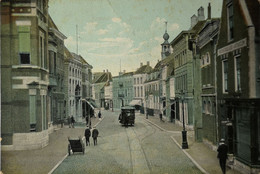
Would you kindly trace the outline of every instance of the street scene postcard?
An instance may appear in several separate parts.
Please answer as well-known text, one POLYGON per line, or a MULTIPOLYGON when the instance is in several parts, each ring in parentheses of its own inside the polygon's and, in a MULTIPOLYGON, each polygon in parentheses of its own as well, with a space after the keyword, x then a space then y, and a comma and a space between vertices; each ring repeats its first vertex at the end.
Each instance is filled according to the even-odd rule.
POLYGON ((0 143, 0 174, 260 174, 260 0, 0 0, 1 23, 0 56, 1 116, 0 143))

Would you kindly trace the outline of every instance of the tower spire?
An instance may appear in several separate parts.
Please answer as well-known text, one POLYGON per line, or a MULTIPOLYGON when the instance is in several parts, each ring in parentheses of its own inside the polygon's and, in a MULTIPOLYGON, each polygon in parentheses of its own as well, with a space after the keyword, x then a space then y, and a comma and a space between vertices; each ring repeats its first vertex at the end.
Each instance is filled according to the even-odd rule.
POLYGON ((167 21, 165 21, 165 33, 167 33, 167 21))

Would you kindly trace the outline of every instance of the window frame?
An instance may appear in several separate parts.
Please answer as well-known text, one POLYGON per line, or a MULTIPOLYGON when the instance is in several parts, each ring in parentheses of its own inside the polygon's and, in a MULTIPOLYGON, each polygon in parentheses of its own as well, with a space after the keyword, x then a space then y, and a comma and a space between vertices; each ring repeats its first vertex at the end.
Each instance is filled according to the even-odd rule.
POLYGON ((223 60, 222 61, 222 92, 226 94, 228 93, 228 61, 229 60, 225 59, 223 60), (225 64, 224 64, 225 62, 227 66, 226 75, 226 80, 225 77, 225 64))
POLYGON ((241 55, 236 55, 234 58, 234 69, 235 73, 234 71, 235 79, 235 90, 236 92, 241 91, 241 55), (239 87, 238 84, 238 71, 237 67, 238 69, 237 64, 239 58, 239 87))
POLYGON ((234 10, 233 3, 231 2, 227 4, 227 32, 228 30, 227 34, 228 42, 229 42, 233 41, 234 37, 234 10), (232 7, 232 16, 230 16, 230 11, 229 11, 232 7), (232 21, 232 28, 230 28, 230 24, 232 21))

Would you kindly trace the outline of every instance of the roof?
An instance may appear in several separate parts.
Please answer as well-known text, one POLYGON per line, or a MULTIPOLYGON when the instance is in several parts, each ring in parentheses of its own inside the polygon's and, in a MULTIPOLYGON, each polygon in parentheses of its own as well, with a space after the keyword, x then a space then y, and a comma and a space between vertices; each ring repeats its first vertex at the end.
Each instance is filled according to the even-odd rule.
POLYGON ((172 45, 179 41, 181 38, 182 40, 182 35, 187 34, 191 33, 189 32, 191 31, 184 30, 178 34, 179 35, 175 37, 170 43, 172 45))
POLYGON ((194 32, 194 34, 198 34, 204 26, 204 25, 206 22, 206 20, 202 20, 204 21, 198 21, 196 25, 194 27, 193 25, 193 29, 192 27, 190 31, 194 32))
POLYGON ((58 28, 51 17, 49 13, 48 16, 49 19, 48 21, 48 25, 50 28, 54 28, 59 31, 58 28))
POLYGON ((129 72, 122 74, 122 76, 131 76, 135 73, 133 72, 129 72))
POLYGON ((145 65, 141 66, 141 67, 136 70, 138 71, 135 71, 135 74, 143 74, 148 73, 152 71, 152 67, 149 65, 145 65))
POLYGON ((73 59, 73 57, 71 53, 67 48, 67 47, 64 46, 64 48, 65 60, 73 59))
POLYGON ((110 81, 112 80, 112 76, 111 72, 95 72, 97 73, 93 73, 93 74, 95 78, 93 79, 93 83, 100 83, 110 81))

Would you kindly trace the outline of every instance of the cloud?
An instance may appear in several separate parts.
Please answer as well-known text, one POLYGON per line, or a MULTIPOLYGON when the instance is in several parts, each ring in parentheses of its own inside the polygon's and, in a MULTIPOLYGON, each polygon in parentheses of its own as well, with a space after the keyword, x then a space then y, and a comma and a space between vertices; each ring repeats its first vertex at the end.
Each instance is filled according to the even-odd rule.
POLYGON ((122 22, 121 21, 121 19, 119 18, 116 17, 112 18, 112 21, 116 23, 122 22))
POLYGON ((101 29, 97 31, 98 33, 98 35, 103 35, 109 32, 108 31, 107 29, 101 29))
POLYGON ((153 20, 150 26, 150 30, 152 31, 156 31, 161 30, 166 27, 165 26, 166 19, 157 17, 157 18, 153 20))
POLYGON ((90 32, 95 31, 96 27, 98 23, 96 22, 90 22, 86 23, 86 24, 84 28, 87 32, 90 32))
POLYGON ((169 31, 174 31, 179 29, 180 28, 179 24, 175 23, 173 24, 171 24, 168 28, 169 31))

